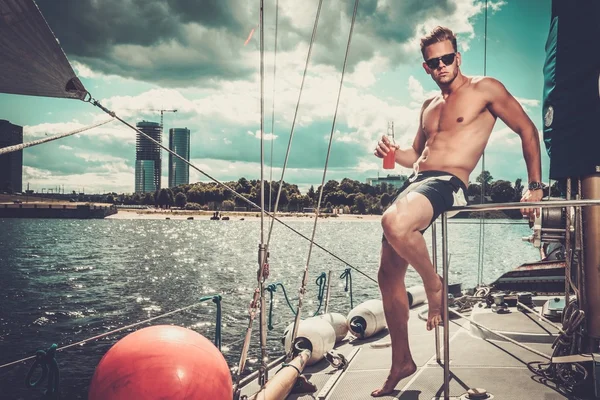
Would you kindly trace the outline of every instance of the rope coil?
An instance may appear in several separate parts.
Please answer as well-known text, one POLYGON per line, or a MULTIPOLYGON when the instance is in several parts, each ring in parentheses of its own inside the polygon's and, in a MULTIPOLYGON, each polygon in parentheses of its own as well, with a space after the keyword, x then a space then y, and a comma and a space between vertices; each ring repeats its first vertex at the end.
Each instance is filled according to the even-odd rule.
MULTIPOLYGON (((274 327, 273 322, 274 293, 277 291, 277 287, 281 287, 287 304, 291 311, 294 316, 298 315, 297 314, 288 296, 284 285, 280 282, 275 282, 277 283, 270 284, 264 289, 270 293, 268 321, 268 329, 272 331, 274 327)), ((322 307, 325 296, 325 292, 327 279, 327 275, 323 272, 317 278, 315 282, 319 288, 318 290, 317 299, 319 302, 318 308, 312 316, 316 316, 319 312, 322 307)))
POLYGON ((351 268, 346 268, 342 274, 340 276, 341 279, 345 279, 345 286, 344 291, 347 292, 349 291, 350 295, 350 299, 351 309, 354 309, 353 302, 352 278, 351 272, 351 268))
MULTIPOLYGON (((565 307, 562 320, 562 333, 557 337, 552 345, 553 351, 552 358, 562 356, 580 353, 582 335, 581 334, 582 324, 585 319, 585 315, 583 311, 579 309, 576 301, 573 301, 565 307)), ((529 370, 545 379, 552 381, 558 385, 561 389, 567 393, 572 393, 576 387, 582 384, 588 378, 588 373, 585 367, 578 363, 546 363, 535 361, 527 364, 529 370)))
POLYGON ((326 286, 327 278, 327 274, 323 271, 316 280, 315 282, 319 287, 317 298, 319 301, 319 303, 318 307, 313 316, 316 316, 319 312, 322 306, 324 298, 326 286))
POLYGON ((58 398, 60 374, 58 364, 55 358, 57 348, 57 344, 52 344, 46 351, 42 350, 37 350, 35 357, 35 361, 32 365, 26 377, 25 383, 28 388, 35 388, 42 384, 47 378, 47 388, 44 392, 44 395, 49 398, 58 398), (41 377, 32 382, 32 376, 38 367, 42 369, 41 377))

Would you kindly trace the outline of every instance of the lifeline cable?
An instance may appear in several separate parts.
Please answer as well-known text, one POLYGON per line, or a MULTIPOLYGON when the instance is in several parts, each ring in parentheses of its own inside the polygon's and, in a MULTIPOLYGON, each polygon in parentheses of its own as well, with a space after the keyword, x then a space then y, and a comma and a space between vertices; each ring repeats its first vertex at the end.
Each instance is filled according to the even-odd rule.
MULTIPOLYGON (((180 312, 196 307, 200 305, 206 301, 216 297, 213 295, 209 296, 205 296, 198 302, 189 306, 183 307, 163 314, 138 322, 119 328, 104 333, 84 340, 61 347, 56 350, 57 351, 63 350, 80 345, 84 344, 93 340, 101 339, 102 338, 137 326, 143 324, 180 312)), ((15 361, 6 364, 0 365, 0 369, 16 364, 36 358, 36 356, 32 356, 15 361)))

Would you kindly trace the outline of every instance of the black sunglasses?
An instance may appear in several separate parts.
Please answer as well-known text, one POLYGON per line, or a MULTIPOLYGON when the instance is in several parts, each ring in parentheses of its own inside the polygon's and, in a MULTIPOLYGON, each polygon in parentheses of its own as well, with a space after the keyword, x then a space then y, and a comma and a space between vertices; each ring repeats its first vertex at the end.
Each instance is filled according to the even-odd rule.
POLYGON ((447 66, 453 64, 454 62, 456 53, 450 53, 440 57, 428 59, 425 62, 430 69, 436 69, 438 68, 440 64, 440 60, 447 66))

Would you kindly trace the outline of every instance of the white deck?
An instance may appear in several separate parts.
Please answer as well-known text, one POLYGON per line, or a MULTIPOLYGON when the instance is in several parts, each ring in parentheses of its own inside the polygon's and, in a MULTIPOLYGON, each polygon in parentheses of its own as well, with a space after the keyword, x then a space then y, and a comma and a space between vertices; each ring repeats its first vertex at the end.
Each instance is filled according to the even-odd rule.
MULTIPOLYGON (((542 357, 509 342, 478 338, 470 333, 470 322, 460 318, 450 320, 450 344, 451 368, 450 399, 458 400, 471 388, 484 388, 497 400, 556 400, 568 398, 552 388, 552 383, 546 385, 540 382, 539 377, 530 371, 526 364, 532 361, 545 361, 542 357)), ((340 374, 330 367, 325 360, 305 370, 304 375, 320 389, 315 394, 291 394, 287 399, 363 400, 372 399, 369 393, 384 383, 391 364, 391 348, 385 345, 390 339, 386 331, 377 337, 362 341, 345 339, 335 350, 347 356, 357 349, 357 353, 346 370, 340 374), (325 385, 332 387, 326 397, 317 396, 325 385)), ((416 373, 398 384, 394 393, 380 399, 429 400, 443 397, 443 368, 436 361, 434 332, 426 332, 425 322, 418 318, 418 310, 412 310, 409 325, 409 337, 412 354, 418 368, 416 373)), ((512 313, 504 315, 477 313, 473 317, 485 320, 506 332, 517 330, 549 336, 557 330, 528 314, 523 314, 513 309, 512 313)), ((527 345, 548 355, 552 354, 551 343, 528 343, 527 345)), ((253 382, 243 390, 242 394, 249 395, 257 391, 257 385, 253 382)), ((444 337, 440 327, 440 340, 444 337)))

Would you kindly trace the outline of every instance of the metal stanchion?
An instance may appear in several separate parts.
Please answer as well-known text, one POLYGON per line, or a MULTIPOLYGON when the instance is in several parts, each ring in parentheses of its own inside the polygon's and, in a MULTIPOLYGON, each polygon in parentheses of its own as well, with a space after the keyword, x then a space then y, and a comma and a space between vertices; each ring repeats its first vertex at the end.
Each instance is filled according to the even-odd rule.
POLYGON ((327 289, 326 293, 325 304, 323 314, 327 314, 329 309, 330 295, 331 287, 331 283, 332 271, 330 270, 328 271, 327 284, 327 289))
MULTIPOLYGON (((438 272, 437 259, 437 241, 436 224, 435 220, 432 226, 432 258, 434 269, 436 273, 438 272)), ((439 330, 439 326, 436 325, 435 330, 435 336, 436 356, 436 360, 439 364, 441 362, 440 349, 439 330)))
POLYGON ((442 213, 442 257, 443 279, 442 297, 443 301, 443 308, 444 350, 444 400, 450 400, 450 395, 449 391, 450 371, 449 339, 449 325, 448 300, 448 281, 449 277, 448 264, 448 241, 447 220, 448 218, 446 213, 442 213))

